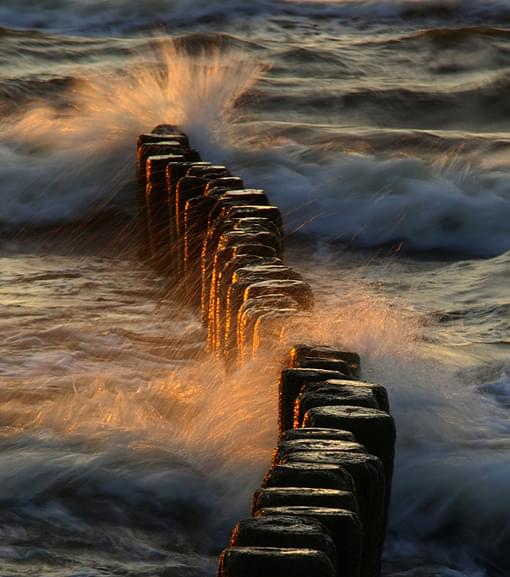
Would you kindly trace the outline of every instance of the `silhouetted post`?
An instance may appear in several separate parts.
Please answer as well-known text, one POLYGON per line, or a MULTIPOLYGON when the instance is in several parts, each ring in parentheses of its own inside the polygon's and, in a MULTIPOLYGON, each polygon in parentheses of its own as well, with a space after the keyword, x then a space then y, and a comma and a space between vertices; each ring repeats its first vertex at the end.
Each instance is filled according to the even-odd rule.
POLYGON ((262 508, 257 511, 257 516, 292 515, 297 517, 312 518, 320 522, 328 528, 336 548, 336 577, 359 577, 362 553, 362 527, 359 517, 355 512, 344 509, 325 507, 291 506, 283 507, 276 507, 262 508))
POLYGON ((378 576, 380 572, 385 530, 385 502, 386 496, 384 467, 379 458, 370 454, 335 451, 295 451, 285 456, 280 464, 307 463, 336 465, 349 472, 353 479, 363 528, 363 556, 361 566, 361 576, 366 577, 378 576))
POLYGON ((368 387, 343 385, 339 386, 325 384, 323 385, 315 385, 304 387, 295 402, 294 411, 294 429, 302 426, 305 413, 312 408, 324 406, 353 406, 377 409, 381 408, 372 388, 368 387))
POLYGON ((299 548, 282 548, 230 547, 223 551, 220 558, 218 577, 281 577, 285 576, 300 577, 335 577, 334 567, 330 559, 322 552, 316 550, 299 548))

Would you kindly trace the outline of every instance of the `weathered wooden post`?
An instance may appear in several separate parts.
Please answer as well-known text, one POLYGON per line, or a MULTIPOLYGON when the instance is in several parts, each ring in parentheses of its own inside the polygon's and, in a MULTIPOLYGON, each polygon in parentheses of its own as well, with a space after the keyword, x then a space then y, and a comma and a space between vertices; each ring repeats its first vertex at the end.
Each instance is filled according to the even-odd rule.
MULTIPOLYGON (((379 577, 392 478, 395 440, 395 428, 385 387, 362 381, 359 354, 324 345, 303 344, 294 342, 286 359, 279 386, 279 434, 271 468, 254 496, 252 507, 253 518, 239 522, 232 534, 230 546, 221 554, 218 577, 379 577)), ((259 356, 273 360, 281 343, 290 338, 301 339, 313 318, 314 292, 295 270, 283 264, 283 225, 279 209, 271 205, 264 190, 244 188, 243 180, 231 174, 225 166, 203 162, 178 127, 164 123, 138 139, 137 150, 141 234, 146 255, 157 270, 173 277, 189 304, 200 307, 202 319, 207 328, 209 350, 224 360, 228 371, 259 356)))

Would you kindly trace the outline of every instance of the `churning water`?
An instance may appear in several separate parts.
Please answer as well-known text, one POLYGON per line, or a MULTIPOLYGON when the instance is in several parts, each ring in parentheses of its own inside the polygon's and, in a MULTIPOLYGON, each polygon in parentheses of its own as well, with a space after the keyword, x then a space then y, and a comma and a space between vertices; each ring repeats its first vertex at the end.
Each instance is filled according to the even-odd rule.
POLYGON ((277 359, 227 378, 203 352, 203 331, 194 314, 176 303, 166 284, 138 262, 129 219, 136 206, 132 187, 135 136, 161 122, 181 123, 205 158, 225 163, 250 186, 264 187, 285 214, 290 259, 313 285, 319 301, 313 322, 315 340, 358 350, 364 362, 364 377, 388 386, 400 435, 386 568, 387 575, 470 577, 510 575, 510 505, 509 474, 510 340, 510 132, 508 98, 510 59, 510 5, 506 0, 353 1, 155 2, 26 0, 0 5, 0 152, 1 296, 0 575, 112 575, 213 576, 218 555, 235 520, 247 514, 250 496, 268 466, 275 433, 277 359))

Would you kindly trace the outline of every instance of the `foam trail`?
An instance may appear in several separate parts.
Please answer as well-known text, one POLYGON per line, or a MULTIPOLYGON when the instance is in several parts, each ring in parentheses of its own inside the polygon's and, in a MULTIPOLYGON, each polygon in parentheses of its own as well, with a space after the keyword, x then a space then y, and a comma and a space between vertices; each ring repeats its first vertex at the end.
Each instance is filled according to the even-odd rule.
MULTIPOLYGON (((96 375, 96 383, 77 387, 41 402, 32 410, 17 418, 16 426, 23 433, 1 441, 2 487, 0 497, 11 500, 13 509, 32 522, 37 516, 57 528, 81 531, 93 524, 95 517, 128 527, 166 527, 193 544, 199 552, 208 552, 224 545, 236 520, 248 516, 251 496, 269 467, 272 448, 276 439, 276 371, 266 363, 255 373, 237 373, 233 379, 224 378, 222 367, 210 363, 190 363, 186 368, 167 372, 137 389, 121 385, 112 374, 106 384, 101 374, 96 375), (100 500, 105 503, 95 511, 94 500, 100 500), (86 494, 85 508, 76 501, 86 494)), ((18 407, 14 395, 4 408, 7 414, 18 407)))
POLYGON ((276 371, 266 363, 254 374, 240 374, 225 380, 222 365, 200 359, 201 325, 196 315, 169 299, 159 302, 154 278, 147 278, 147 268, 128 260, 38 254, 30 257, 14 255, 1 259, 5 280, 1 288, 3 356, 0 363, 0 498, 8 511, 2 521, 3 544, 0 559, 4 572, 18 576, 20 567, 7 568, 5 558, 20 559, 44 555, 58 577, 89 566, 110 574, 162 574, 172 563, 184 563, 184 569, 164 572, 177 577, 214 574, 218 550, 224 546, 235 521, 248 515, 251 494, 268 468, 276 433, 276 371), (72 559, 65 561, 70 547, 72 559))

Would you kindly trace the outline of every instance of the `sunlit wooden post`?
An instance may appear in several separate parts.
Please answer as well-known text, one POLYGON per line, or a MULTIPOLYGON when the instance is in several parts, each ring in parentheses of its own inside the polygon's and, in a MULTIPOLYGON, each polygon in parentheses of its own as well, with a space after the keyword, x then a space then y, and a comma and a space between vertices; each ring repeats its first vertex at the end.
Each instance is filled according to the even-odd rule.
MULTIPOLYGON (((252 254, 251 251, 247 254, 243 253, 243 247, 254 245, 238 244, 233 244, 226 246, 216 252, 213 264, 213 277, 210 284, 210 298, 211 316, 208 333, 208 342, 210 350, 214 350, 217 344, 224 334, 225 306, 222 297, 225 292, 225 288, 230 285, 232 277, 238 269, 246 266, 268 264, 276 264, 282 262, 273 256, 266 256, 252 254)), ((271 246, 266 248, 273 251, 274 256, 275 253, 271 246)))
POLYGON ((182 227, 178 238, 182 261, 182 272, 186 295, 188 302, 195 305, 200 304, 201 294, 201 282, 200 259, 202 243, 207 229, 208 216, 215 203, 214 199, 206 195, 206 191, 212 180, 231 176, 225 166, 217 165, 200 166, 196 164, 190 166, 185 179, 197 178, 202 179, 203 186, 194 186, 193 191, 176 200, 177 220, 178 226, 182 227))
POLYGON ((257 321, 264 313, 271 312, 275 310, 291 310, 295 311, 299 310, 298 305, 293 299, 282 294, 268 295, 244 301, 238 312, 237 343, 237 347, 239 354, 239 361, 242 366, 253 358, 253 337, 254 327, 257 321))
MULTIPOLYGON (((225 317, 220 330, 223 335, 218 342, 217 347, 223 354, 228 366, 233 366, 237 361, 237 335, 238 313, 243 303, 249 296, 249 287, 261 282, 268 282, 272 280, 296 280, 302 283, 300 274, 290 268, 279 264, 274 265, 256 265, 244 267, 237 270, 232 277, 230 285, 220 294, 221 304, 220 308, 225 311, 225 317)), ((277 240, 273 236, 273 242, 277 245, 277 240)))
POLYGON ((345 509, 357 513, 359 512, 356 496, 353 492, 344 490, 300 487, 268 487, 258 489, 253 496, 252 509, 252 516, 262 509, 266 508, 293 506, 320 507, 327 507, 345 509))
POLYGON ((294 405, 296 400, 304 386, 309 383, 322 383, 326 382, 328 378, 342 378, 346 376, 343 373, 318 369, 291 368, 282 371, 279 384, 279 433, 280 437, 287 431, 293 428, 294 416, 294 405))
POLYGON ((262 516, 290 515, 295 517, 312 518, 318 521, 327 528, 332 538, 335 548, 334 566, 338 577, 359 577, 362 554, 362 541, 363 529, 357 513, 344 508, 299 506, 282 506, 280 507, 271 507, 259 509, 256 514, 262 516))
POLYGON ((137 176, 138 180, 139 234, 142 255, 153 258, 153 263, 160 268, 163 262, 169 273, 172 261, 171 237, 168 242, 168 258, 162 253, 154 254, 154 249, 159 250, 162 246, 163 233, 161 231, 162 227, 167 229, 166 234, 171 234, 170 221, 166 227, 167 218, 164 214, 164 206, 168 207, 167 186, 165 179, 165 155, 167 163, 195 162, 201 160, 198 152, 190 148, 187 136, 173 127, 166 125, 159 125, 160 132, 156 131, 139 135, 137 142, 137 176), (156 159, 148 164, 148 158, 156 159))
POLYGON ((364 577, 379 575, 383 547, 385 523, 385 504, 386 492, 384 467, 379 458, 374 455, 355 452, 325 451, 311 451, 301 450, 288 455, 280 462, 284 464, 301 463, 305 462, 337 465, 347 470, 354 479, 363 529, 363 554, 361 574, 364 577))
POLYGON ((335 577, 335 571, 330 559, 322 552, 310 549, 298 548, 231 547, 224 550, 221 555, 218 573, 218 577, 245 577, 249 575, 277 575, 297 577, 335 577))
POLYGON ((170 154, 169 155, 148 156, 146 163, 145 207, 147 218, 148 237, 150 252, 150 257, 154 266, 165 273, 171 265, 171 251, 170 246, 171 242, 168 206, 168 197, 166 183, 166 168, 169 163, 184 163, 184 155, 170 154))
POLYGON ((210 283, 214 275, 213 264, 219 241, 223 233, 231 229, 233 225, 227 215, 230 208, 245 206, 252 204, 265 205, 269 204, 266 194, 262 190, 235 189, 227 190, 217 197, 217 201, 213 208, 210 212, 208 218, 207 231, 203 241, 201 255, 201 275, 202 279, 201 288, 201 304, 202 318, 206 323, 210 315, 209 300, 211 287, 210 283))

